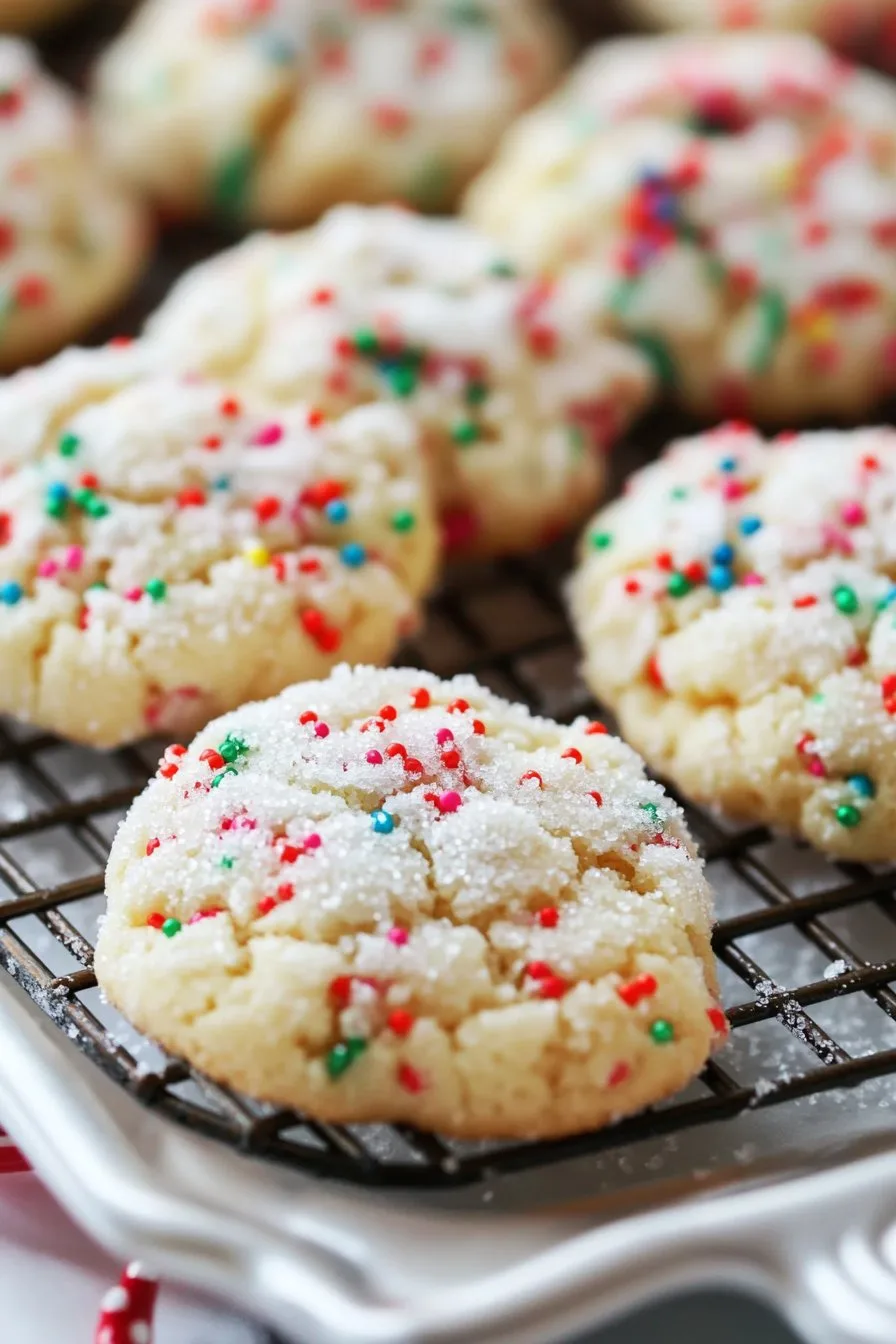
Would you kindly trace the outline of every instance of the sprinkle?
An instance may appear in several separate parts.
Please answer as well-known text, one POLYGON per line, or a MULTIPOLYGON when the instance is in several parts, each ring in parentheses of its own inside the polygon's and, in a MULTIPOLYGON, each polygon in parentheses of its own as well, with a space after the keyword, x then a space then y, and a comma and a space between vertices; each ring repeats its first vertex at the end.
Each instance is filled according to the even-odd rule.
POLYGON ((631 1074, 631 1068, 626 1062, 619 1062, 613 1067, 608 1078, 608 1086, 612 1087, 616 1087, 622 1084, 628 1080, 631 1074))
POLYGON ((678 381, 677 370, 671 348, 656 335, 645 333, 638 333, 633 336, 634 342, 641 350, 652 366, 662 388, 667 389, 675 387, 678 381))
POLYGON ((604 531, 592 534, 590 541, 592 547, 596 550, 605 550, 611 546, 613 539, 612 534, 604 531))
POLYGON ((21 600, 24 594, 22 586, 16 581, 11 580, 0 585, 0 603, 9 606, 14 606, 21 600))
POLYGON ((726 1016, 723 1010, 719 1006, 714 1006, 707 1010, 707 1016, 714 1031, 720 1035, 727 1035, 729 1030, 729 1024, 726 1016))
POLYGON ((863 798, 868 799, 873 799, 876 795, 876 788, 872 779, 867 774, 856 774, 848 778, 847 782, 850 787, 863 798))
POLYGON ((448 814, 456 812, 461 806, 463 801, 461 796, 456 790, 447 790, 439 795, 437 799, 436 805, 439 811, 444 814, 448 814))
POLYGON ((676 598, 680 598, 685 596, 692 591, 692 585, 686 576, 681 573, 673 573, 670 577, 667 584, 667 590, 670 596, 676 598))
POLYGON ((843 504, 841 508, 841 519, 846 526, 859 526, 863 524, 867 521, 867 516, 864 508, 861 503, 855 501, 851 501, 843 504))
POLYGON ((330 522, 336 524, 340 524, 346 521, 349 516, 349 509, 347 504, 342 499, 333 500, 326 504, 324 511, 325 515, 330 522))
POLYGON ((68 458, 73 457, 77 452, 81 443, 79 436, 69 431, 62 434, 59 439, 58 444, 58 450, 61 456, 68 458))
POLYGON ((476 423, 470 420, 464 420, 456 423, 451 430, 451 436, 454 442, 462 446, 467 446, 476 442, 480 436, 480 431, 476 423))
POLYGON ((368 1042, 360 1038, 350 1038, 346 1041, 338 1044, 329 1051, 325 1060, 326 1071, 331 1080, 336 1080, 344 1074, 361 1055, 368 1049, 368 1042))
POLYGON ((272 446, 281 441, 284 435, 284 430, 282 425, 276 422, 270 422, 259 429, 252 438, 251 443, 255 446, 263 447, 272 446))
POLYGON ((429 691, 424 688, 415 688, 410 692, 411 704, 412 708, 417 709, 424 709, 429 707, 431 703, 431 696, 429 691))
POLYGON ((861 823, 862 815, 858 808, 850 804, 842 804, 836 808, 835 813, 836 821, 844 828, 851 829, 856 827, 861 823))
POLYGON ((707 578, 708 585, 713 591, 720 592, 726 591, 732 587, 734 583, 734 577, 732 571, 722 565, 712 565, 709 571, 707 578))
POLYGON ((657 1019, 651 1025, 648 1032, 656 1045, 664 1045, 672 1042, 675 1038, 674 1028, 671 1022, 665 1019, 657 1019))
POLYGON ((658 984, 654 976, 647 974, 642 974, 634 979, 617 987, 616 994, 628 1007, 635 1007, 641 1000, 652 997, 657 991, 658 984))
POLYGON ((728 543, 721 543, 712 552, 711 557, 714 563, 718 565, 728 567, 733 563, 735 556, 734 548, 728 543))
POLYGON ((256 148, 251 142, 236 146, 224 155, 214 171, 211 186, 211 200, 216 210, 225 215, 231 216, 240 214, 246 204, 257 159, 256 148))
POLYGON ((540 998, 549 1000, 562 998, 567 992, 569 988, 568 982, 561 977, 552 974, 539 979, 537 993, 540 998))
POLYGON ((372 750, 367 752, 365 758, 368 764, 375 765, 382 765, 384 760, 382 753, 377 750, 372 750))
POLYGON ((593 721, 588 723, 584 731, 587 736, 608 735, 608 729, 605 724, 599 721, 593 721))
POLYGON ((762 528, 762 521, 758 516, 750 515, 741 519, 739 526, 739 530, 743 536, 749 536, 754 534, 762 528))
POLYGON ((207 764, 210 770, 215 771, 222 768, 226 763, 224 756, 218 750, 211 748, 201 751, 199 760, 207 764))
POLYGON ((192 487, 181 490, 177 496, 177 504, 182 510, 191 507, 200 507, 206 504, 206 496, 204 491, 196 487, 192 487))
POLYGON ((538 910, 536 918, 541 927, 549 929, 557 927, 560 916, 559 910, 551 905, 538 910))
POLYGON ((416 518, 414 514, 408 511, 401 511, 393 515, 391 522, 392 529, 400 533, 410 532, 414 527, 416 523, 416 518))
POLYGON ((448 769, 455 769, 459 767, 461 763, 461 757, 460 752, 455 749, 450 749, 443 752, 440 757, 441 764, 448 769))
POLYGON ((395 1009, 388 1015, 387 1026, 390 1031, 401 1038, 405 1038, 411 1034, 416 1021, 414 1015, 405 1009, 395 1009))
POLYGON ((539 789, 543 789, 544 786, 542 777, 537 771, 531 770, 521 775, 518 781, 519 786, 533 780, 537 782, 539 789))
POLYGON ((315 725, 313 732, 319 739, 324 739, 329 736, 330 732, 329 726, 326 723, 320 722, 315 725))
POLYGON ((376 833, 385 835, 392 833, 395 828, 395 819, 392 814, 384 809, 377 809, 371 814, 372 828, 376 833))
POLYGON ((409 939, 409 935, 407 930, 399 926, 395 926, 388 931, 387 936, 388 941, 394 945, 399 947, 408 945, 409 939))
POLYGON ((846 585, 839 585, 832 591, 832 599, 836 607, 844 614, 851 615, 858 611, 860 604, 859 599, 854 589, 846 585))
POLYGON ((181 921, 173 917, 166 918, 161 926, 161 931, 165 937, 170 938, 174 937, 181 931, 182 927, 181 921))
POLYGON ((568 759, 577 764, 581 764, 583 760, 582 754, 576 747, 571 747, 561 752, 561 759, 568 759))
POLYGON ((145 848, 145 853, 147 857, 156 851, 160 847, 161 841, 157 838, 153 837, 147 842, 145 848))
POLYGON ((421 1074, 409 1064, 401 1063, 397 1070, 397 1081, 402 1088, 412 1094, 418 1094, 425 1090, 426 1084, 421 1074))
POLYGON ((342 547, 340 553, 340 557, 343 563, 350 568, 359 568, 365 564, 367 557, 366 548, 358 542, 351 542, 342 547))
POLYGON ((147 925, 153 929, 160 930, 165 922, 165 916, 158 912, 152 912, 147 920, 147 925))

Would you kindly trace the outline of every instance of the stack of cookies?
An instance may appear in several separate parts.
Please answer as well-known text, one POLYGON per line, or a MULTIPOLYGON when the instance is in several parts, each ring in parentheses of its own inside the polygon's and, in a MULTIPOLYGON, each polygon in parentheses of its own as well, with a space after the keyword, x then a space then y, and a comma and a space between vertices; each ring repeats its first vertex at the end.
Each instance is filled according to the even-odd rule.
POLYGON ((0 146, 8 188, 0 228, 0 360, 9 369, 51 352, 115 304, 147 258, 149 214, 295 230, 251 235, 184 274, 134 339, 67 351, 0 383, 0 711, 98 749, 165 735, 159 770, 120 828, 111 855, 96 971, 107 996, 142 1030, 223 1082, 327 1120, 406 1122, 464 1137, 555 1136, 595 1128, 664 1098, 694 1077, 728 1034, 711 956, 712 896, 680 808, 647 774, 638 752, 689 799, 795 834, 829 854, 868 861, 896 858, 896 430, 861 427, 896 390, 896 85, 845 60, 800 27, 839 42, 896 14, 896 4, 856 3, 849 32, 825 30, 816 4, 633 3, 630 15, 695 32, 618 38, 590 50, 556 89, 570 45, 548 3, 527 0, 146 0, 97 68, 88 126, 18 38, 0 39, 0 146), (592 719, 561 726, 500 698, 472 679, 390 668, 445 563, 533 553, 585 525, 567 590, 587 680, 631 746, 592 719), (651 403, 677 404, 694 429, 603 507, 607 454, 651 403))

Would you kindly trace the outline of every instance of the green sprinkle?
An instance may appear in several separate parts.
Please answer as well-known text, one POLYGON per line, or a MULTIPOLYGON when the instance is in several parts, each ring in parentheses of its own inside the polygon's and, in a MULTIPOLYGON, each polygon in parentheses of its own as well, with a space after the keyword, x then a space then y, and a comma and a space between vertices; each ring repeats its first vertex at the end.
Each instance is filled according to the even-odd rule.
POLYGON ((153 578, 148 581, 145 586, 145 590, 149 595, 153 601, 163 601, 167 594, 167 585, 164 580, 157 578, 153 578))
POLYGON ((67 511, 68 502, 66 498, 62 497, 52 497, 47 500, 45 507, 47 515, 56 519, 60 519, 64 518, 67 511))
POLYGON ((693 586, 689 579, 684 574, 676 572, 670 575, 667 586, 667 590, 670 596, 677 598, 681 598, 687 595, 691 591, 693 586))
POLYGON ((414 514, 409 511, 401 511, 392 516, 391 525, 393 530, 402 533, 412 531, 416 524, 416 518, 414 514))
POLYGON ((181 921, 173 917, 169 917, 163 923, 161 927, 161 931, 166 937, 171 938, 175 936, 181 931, 182 927, 181 921))
POLYGON ((225 215, 239 215, 245 206, 257 158, 255 146, 248 142, 230 151, 220 162, 214 174, 211 189, 212 202, 216 210, 225 215))
POLYGON ((786 302, 780 293, 770 290, 759 296, 756 306, 757 312, 758 332, 756 346, 749 359, 748 367, 752 373, 758 374, 765 372, 771 364, 777 345, 786 331, 788 316, 786 302))
POLYGON ((673 1024, 665 1019, 657 1019, 650 1025, 649 1032, 655 1044, 660 1045, 670 1044, 675 1038, 675 1033, 673 1024))
POLYGON ((592 534, 590 541, 592 548, 596 550, 606 550, 612 545, 613 539, 613 535, 608 532, 602 531, 592 534))
POLYGON ((499 278, 515 278, 518 272, 516 267, 513 263, 506 259, 498 259, 491 263, 488 269, 490 274, 494 277, 499 278))
POLYGON ((475 26, 488 26, 491 21, 483 5, 476 0, 456 0, 450 7, 448 17, 451 22, 475 26))
POLYGON ((326 1057, 325 1065, 328 1076, 333 1080, 339 1079, 365 1051, 369 1047, 367 1041, 361 1038, 350 1038, 346 1041, 338 1044, 329 1051, 326 1057))
POLYGON ((407 194, 410 201, 420 209, 430 211, 448 203, 456 179, 452 165, 443 155, 433 154, 426 157, 415 170, 407 186, 407 194))
POLYGON ((61 456, 68 458, 73 457, 77 452, 81 442, 80 438, 76 434, 69 432, 65 432, 60 437, 58 444, 58 450, 61 456))
POLYGON ((835 814, 837 822, 845 828, 850 829, 857 827, 860 823, 862 819, 862 815, 859 809, 853 805, 849 804, 842 804, 836 808, 835 814))
POLYGON ((248 744, 241 738, 229 734, 219 746, 218 750, 220 754, 226 762, 231 763, 237 760, 248 752, 248 744))
POLYGON ((860 604, 858 597, 854 589, 845 585, 839 585, 833 590, 832 599, 836 607, 844 614, 851 615, 858 611, 860 604))
POLYGON ((409 397, 416 391, 419 380, 417 368, 411 364, 401 364, 386 371, 386 378, 394 394, 401 398, 409 397))
POLYGON ((677 486, 670 491, 670 498, 675 501, 681 501, 689 497, 690 491, 687 487, 677 486))
POLYGON ((108 588, 108 584, 102 580, 98 580, 88 585, 87 591, 101 590, 105 590, 108 588))
POLYGON ((109 505, 104 501, 94 496, 85 503, 84 510, 92 519, 99 519, 108 515, 109 511, 109 505))
POLYGON ((370 328, 360 328, 354 333, 353 340, 354 347, 359 354, 368 355, 373 355, 377 353, 379 349, 379 340, 374 330, 370 328))
POLYGON ((644 811, 653 825, 658 828, 662 828, 664 821, 664 817, 656 803, 646 802, 640 805, 642 811, 644 811))
POLYGON ((232 856, 225 856, 220 861, 220 866, 225 869, 229 870, 232 869, 235 861, 232 856))
POLYGON ((633 335, 633 340, 651 364, 662 388, 666 390, 676 387, 678 380, 677 370, 673 355, 668 345, 657 336, 646 333, 633 335))
POLYGON ((476 442, 480 436, 480 430, 474 421, 467 420, 457 422, 451 429, 451 436, 454 442, 462 446, 467 446, 476 442))
POLYGON ((238 773, 234 765, 228 764, 224 769, 214 776, 211 782, 211 788, 217 788, 220 784, 227 775, 237 775, 238 773))
POLYGON ((469 382, 465 392, 465 397, 468 404, 472 406, 479 406, 486 400, 489 394, 488 386, 484 382, 477 380, 469 382))
POLYGON ((638 283, 634 278, 626 277, 619 280, 614 286, 608 297, 609 310, 618 316, 623 316, 628 309, 638 287, 638 283))
POLYGON ((577 424, 569 424, 566 428, 570 448, 574 457, 580 457, 586 452, 586 437, 583 428, 577 424))

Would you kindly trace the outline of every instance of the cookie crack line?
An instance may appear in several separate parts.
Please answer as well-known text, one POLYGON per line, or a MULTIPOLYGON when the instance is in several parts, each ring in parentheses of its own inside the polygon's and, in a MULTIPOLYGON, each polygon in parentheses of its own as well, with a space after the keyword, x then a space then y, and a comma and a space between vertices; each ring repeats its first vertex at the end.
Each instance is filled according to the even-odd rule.
POLYGON ((574 1132, 636 1109, 686 1081, 725 1035, 710 947, 711 911, 708 889, 676 806, 645 778, 639 759, 598 724, 557 725, 492 696, 467 676, 445 683, 425 672, 341 667, 327 682, 304 684, 212 723, 190 748, 175 743, 115 838, 107 876, 108 911, 97 946, 97 973, 105 993, 137 1026, 222 1081, 325 1119, 405 1121, 464 1135, 574 1132))

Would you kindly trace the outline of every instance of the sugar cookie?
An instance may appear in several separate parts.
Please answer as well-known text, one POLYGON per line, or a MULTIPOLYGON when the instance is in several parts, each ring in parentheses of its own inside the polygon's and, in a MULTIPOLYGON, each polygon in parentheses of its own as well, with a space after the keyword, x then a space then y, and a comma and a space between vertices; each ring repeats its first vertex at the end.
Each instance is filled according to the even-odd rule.
POLYGON ((313 229, 290 236, 259 235, 189 272, 149 324, 148 336, 169 363, 245 382, 283 403, 303 397, 334 411, 371 400, 394 399, 416 416, 431 460, 446 540, 450 548, 487 553, 528 550, 584 518, 598 497, 603 477, 603 452, 646 402, 654 387, 646 358, 599 333, 579 290, 517 279, 493 244, 460 222, 428 220, 402 210, 343 207, 330 213, 313 229))
POLYGON ((529 267, 575 274, 603 314, 608 306, 615 315, 615 330, 635 340, 650 354, 669 389, 698 414, 788 423, 822 417, 860 418, 896 386, 896 90, 884 77, 843 64, 809 36, 778 32, 621 40, 595 49, 557 97, 517 125, 495 163, 471 190, 469 213, 529 267))
POLYGON ((896 432, 887 428, 802 434, 767 443, 747 427, 734 424, 674 446, 662 460, 634 476, 626 496, 597 515, 583 542, 581 566, 572 584, 572 607, 585 652, 586 677, 597 694, 618 713, 622 731, 651 763, 699 802, 718 804, 738 816, 788 828, 831 854, 866 860, 896 859, 896 432))
POLYGON ((500 699, 465 676, 444 683, 427 673, 342 666, 327 681, 294 686, 275 699, 249 705, 209 726, 190 748, 172 746, 118 833, 107 870, 108 910, 97 947, 96 972, 106 994, 138 1027, 224 1083, 329 1120, 404 1122, 469 1137, 552 1136, 593 1128, 661 1099, 694 1077, 725 1032, 710 947, 711 898, 680 814, 628 747, 585 719, 565 728, 500 699))
POLYGON ((148 231, 143 214, 126 191, 111 179, 86 134, 81 115, 71 94, 41 71, 32 47, 14 38, 0 37, 0 370, 6 371, 50 354, 85 330, 122 300, 140 272, 147 255, 148 231))
POLYGON ((425 209, 450 207, 468 178, 485 163, 512 117, 547 92, 559 71, 566 45, 547 6, 533 0, 278 0, 148 0, 127 30, 111 47, 99 65, 96 93, 97 121, 110 154, 124 173, 170 209, 194 214, 215 212, 281 225, 305 222, 340 201, 404 200, 425 209))
POLYGON ((94 746, 114 746, 154 732, 190 731, 253 695, 273 693, 300 676, 324 674, 344 655, 384 661, 415 621, 416 599, 430 583, 436 541, 413 425, 397 407, 370 405, 328 421, 319 410, 299 405, 274 413, 264 403, 215 384, 147 371, 143 350, 75 351, 0 384, 0 711, 94 746))
POLYGON ((624 0, 624 7, 633 17, 663 28, 713 29, 778 28, 804 30, 815 33, 829 44, 847 49, 859 48, 889 20, 896 17, 895 0, 801 0, 624 0))

